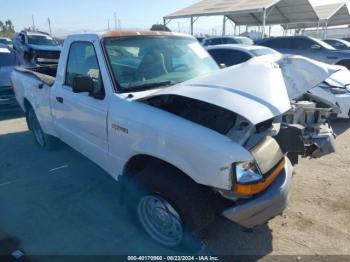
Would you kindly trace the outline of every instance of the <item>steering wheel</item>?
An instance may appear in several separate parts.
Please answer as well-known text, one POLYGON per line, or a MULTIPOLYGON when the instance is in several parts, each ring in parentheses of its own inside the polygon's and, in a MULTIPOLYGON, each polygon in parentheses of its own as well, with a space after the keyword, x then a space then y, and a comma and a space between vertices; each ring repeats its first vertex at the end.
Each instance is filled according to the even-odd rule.
POLYGON ((190 70, 189 66, 188 66, 185 64, 180 64, 175 66, 174 65, 173 70, 176 71, 185 72, 190 70), (183 68, 183 70, 178 70, 182 68, 183 68))

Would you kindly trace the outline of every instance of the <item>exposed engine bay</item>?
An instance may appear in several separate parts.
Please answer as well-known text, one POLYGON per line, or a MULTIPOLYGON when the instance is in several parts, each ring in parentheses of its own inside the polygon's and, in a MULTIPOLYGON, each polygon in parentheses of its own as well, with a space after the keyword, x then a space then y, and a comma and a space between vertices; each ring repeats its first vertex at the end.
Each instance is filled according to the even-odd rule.
POLYGON ((332 113, 332 108, 321 102, 316 102, 306 95, 296 100, 292 100, 292 109, 280 117, 265 121, 255 126, 243 117, 224 108, 208 103, 190 98, 174 95, 164 95, 147 98, 142 101, 150 105, 181 117, 193 122, 199 124, 226 136, 250 150, 268 136, 274 137, 280 145, 283 152, 289 154, 293 162, 297 163, 298 156, 317 158, 335 151, 334 139, 335 137, 332 129, 328 122, 329 117, 332 113))
MULTIPOLYGON (((333 112, 333 108, 321 102, 317 102, 306 95, 301 98, 291 101, 292 109, 283 116, 282 128, 285 133, 296 132, 300 134, 303 138, 303 149, 300 142, 299 146, 295 141, 281 141, 281 145, 282 149, 291 148, 295 147, 293 151, 289 150, 288 152, 298 153, 304 157, 309 157, 318 158, 331 153, 335 152, 335 135, 332 128, 329 123, 329 119, 333 112), (295 146, 288 146, 289 143, 295 146)), ((279 136, 283 136, 283 131, 279 135, 279 136)))

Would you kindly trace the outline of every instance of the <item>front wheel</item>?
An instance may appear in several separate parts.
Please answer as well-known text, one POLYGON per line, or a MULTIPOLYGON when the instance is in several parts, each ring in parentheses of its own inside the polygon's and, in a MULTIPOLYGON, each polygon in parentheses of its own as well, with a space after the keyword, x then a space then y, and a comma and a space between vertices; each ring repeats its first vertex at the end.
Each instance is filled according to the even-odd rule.
POLYGON ((128 205, 131 212, 137 219, 139 223, 146 233, 156 242, 166 247, 173 248, 183 248, 189 251, 194 252, 198 251, 202 246, 201 238, 205 228, 215 220, 215 212, 212 203, 213 193, 205 187, 198 184, 176 169, 166 166, 155 166, 146 168, 138 174, 129 182, 124 199, 128 205))
POLYGON ((176 247, 181 243, 184 236, 184 225, 180 215, 174 206, 166 199, 159 195, 153 194, 141 196, 137 206, 137 210, 138 218, 142 226, 149 235, 157 242, 165 246, 172 247, 176 247))
POLYGON ((45 149, 46 150, 50 150, 54 149, 55 145, 54 147, 56 141, 55 140, 52 136, 45 134, 40 125, 33 108, 30 108, 27 114, 27 118, 28 126, 31 131, 32 132, 35 143, 41 148, 45 149))

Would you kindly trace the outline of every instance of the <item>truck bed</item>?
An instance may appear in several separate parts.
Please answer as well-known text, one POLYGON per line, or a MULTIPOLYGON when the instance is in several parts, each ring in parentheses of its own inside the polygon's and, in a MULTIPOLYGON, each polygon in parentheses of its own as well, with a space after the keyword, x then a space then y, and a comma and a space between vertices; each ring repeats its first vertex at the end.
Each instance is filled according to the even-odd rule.
POLYGON ((19 72, 33 76, 46 85, 51 86, 54 84, 56 77, 57 70, 57 66, 48 66, 42 67, 44 66, 40 66, 36 67, 16 67, 15 70, 19 72))
POLYGON ((51 110, 50 99, 50 95, 51 87, 54 85, 56 72, 56 67, 37 67, 33 68, 17 67, 12 73, 11 78, 17 101, 23 110, 26 112, 29 106, 35 108, 36 115, 40 122, 42 129, 48 134, 53 134, 51 110))

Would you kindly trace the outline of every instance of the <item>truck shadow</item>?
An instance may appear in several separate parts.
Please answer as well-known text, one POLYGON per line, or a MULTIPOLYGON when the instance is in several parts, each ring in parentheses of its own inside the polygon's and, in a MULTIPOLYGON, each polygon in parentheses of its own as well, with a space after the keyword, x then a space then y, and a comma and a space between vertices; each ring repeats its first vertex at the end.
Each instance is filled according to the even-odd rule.
MULTIPOLYGON (((136 224, 119 200, 120 192, 118 183, 99 167, 76 151, 67 146, 53 152, 43 151, 36 147, 29 131, 0 135, 0 214, 0 228, 20 240, 23 247, 29 255, 45 254, 68 255, 153 255, 189 254, 187 250, 169 250, 154 243, 136 224)), ((259 227, 252 232, 246 232, 240 227, 221 217, 209 228, 205 239, 206 247, 203 251, 204 254, 221 255, 250 255, 261 257, 272 252, 272 235, 270 229, 265 225, 259 227)))
POLYGON ((22 111, 19 107, 16 107, 10 110, 6 109, 7 110, 3 109, 0 108, 0 121, 2 121, 24 117, 24 113, 22 111))
POLYGON ((21 250, 20 240, 15 238, 10 237, 6 237, 0 238, 0 258, 2 262, 13 262, 17 261, 22 262, 27 262, 31 261, 25 256, 25 254, 23 250, 21 250))
POLYGON ((208 235, 206 242, 210 253, 223 256, 253 256, 255 261, 256 260, 269 254, 273 251, 272 246, 272 232, 267 224, 262 225, 257 227, 252 230, 246 230, 239 226, 222 217, 209 228, 208 235))

